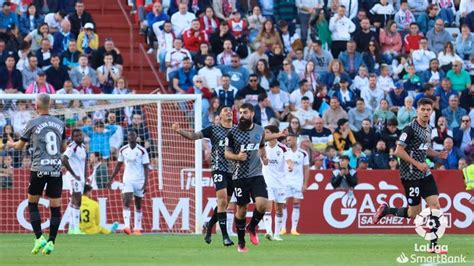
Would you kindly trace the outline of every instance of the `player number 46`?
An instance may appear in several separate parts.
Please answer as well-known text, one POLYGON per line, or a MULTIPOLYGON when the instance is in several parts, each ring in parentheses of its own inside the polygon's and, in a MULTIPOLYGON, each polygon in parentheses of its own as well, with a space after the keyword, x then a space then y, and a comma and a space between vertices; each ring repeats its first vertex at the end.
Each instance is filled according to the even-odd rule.
POLYGON ((415 197, 419 196, 419 187, 410 187, 409 190, 409 196, 411 197, 415 197))

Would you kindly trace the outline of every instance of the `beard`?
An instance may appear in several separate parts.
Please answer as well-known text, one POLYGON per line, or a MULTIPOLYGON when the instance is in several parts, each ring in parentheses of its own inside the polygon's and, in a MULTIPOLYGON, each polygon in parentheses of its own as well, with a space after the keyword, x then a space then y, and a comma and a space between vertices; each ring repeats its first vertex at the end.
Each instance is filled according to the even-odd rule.
POLYGON ((250 127, 252 123, 252 121, 250 119, 240 118, 238 125, 238 128, 243 131, 248 130, 250 127))

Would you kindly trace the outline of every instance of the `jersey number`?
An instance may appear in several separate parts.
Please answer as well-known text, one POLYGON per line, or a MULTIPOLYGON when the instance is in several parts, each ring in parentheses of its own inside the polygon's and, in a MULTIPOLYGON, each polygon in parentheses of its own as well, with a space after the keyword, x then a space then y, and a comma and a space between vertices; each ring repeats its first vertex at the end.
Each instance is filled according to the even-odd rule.
POLYGON ((89 210, 85 209, 82 212, 82 222, 86 223, 90 222, 90 218, 89 217, 90 213, 89 210))
POLYGON ((240 188, 235 188, 235 196, 238 197, 242 197, 242 189, 240 188))
POLYGON ((418 197, 420 193, 419 192, 419 187, 410 187, 409 190, 409 196, 412 197, 418 197))
POLYGON ((58 154, 57 139, 57 138, 56 134, 52 132, 48 132, 45 136, 46 146, 46 150, 49 155, 54 155, 58 154))
POLYGON ((222 182, 223 180, 223 175, 221 174, 214 174, 213 177, 213 182, 215 183, 222 182))

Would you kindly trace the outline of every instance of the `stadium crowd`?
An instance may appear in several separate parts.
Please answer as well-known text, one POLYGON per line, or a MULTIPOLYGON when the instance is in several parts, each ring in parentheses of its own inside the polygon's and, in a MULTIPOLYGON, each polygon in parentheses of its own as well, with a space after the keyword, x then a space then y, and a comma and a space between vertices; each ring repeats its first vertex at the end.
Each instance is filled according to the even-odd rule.
MULTIPOLYGON (((255 123, 263 125, 274 124, 300 135, 299 143, 310 155, 313 169, 330 169, 337 167, 339 155, 348 155, 351 168, 397 169, 397 159, 392 155, 400 130, 415 117, 417 101, 424 97, 435 100, 435 110, 431 120, 433 149, 449 151, 448 159, 429 163, 435 169, 455 169, 465 167, 474 151, 474 0, 390 0, 370 1, 335 0, 205 0, 173 1, 132 0, 133 11, 149 46, 149 54, 155 54, 160 70, 165 72, 171 91, 181 94, 194 93, 203 96, 203 127, 219 122, 216 112, 220 105, 231 106, 238 122, 238 107, 246 101, 256 106, 255 123)), ((48 1, 30 0, 0 1, 0 93, 122 94, 133 93, 122 74, 123 58, 113 40, 95 32, 96 24, 81 0, 48 1)), ((137 127, 144 146, 153 146, 139 110, 128 108, 112 112, 98 111, 92 113, 76 112, 65 117, 69 127, 81 126, 86 134, 91 148, 97 139, 109 138, 111 146, 92 151, 106 160, 123 142, 123 130, 114 131, 115 127, 137 127)), ((16 137, 31 117, 27 101, 1 101, 0 125, 3 143, 7 141, 7 136, 16 137)), ((21 167, 22 152, 3 152, 0 176, 10 175, 12 167, 21 167)), ((96 104, 107 106, 107 102, 57 101, 55 107, 59 109, 88 107, 96 104)))

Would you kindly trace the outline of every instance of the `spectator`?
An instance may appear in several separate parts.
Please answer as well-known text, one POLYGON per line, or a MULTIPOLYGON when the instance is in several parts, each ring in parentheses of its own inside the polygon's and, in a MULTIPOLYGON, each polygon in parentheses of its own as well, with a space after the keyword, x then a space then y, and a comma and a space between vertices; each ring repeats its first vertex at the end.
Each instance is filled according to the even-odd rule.
POLYGON ((77 44, 75 40, 70 40, 68 44, 68 47, 66 51, 61 54, 61 61, 62 65, 66 66, 69 70, 71 70, 75 67, 79 66, 79 60, 80 52, 77 51, 77 44))
POLYGON ((353 132, 356 132, 361 130, 363 121, 366 119, 372 120, 372 113, 369 108, 367 108, 366 109, 364 100, 362 98, 358 98, 356 101, 356 107, 349 110, 348 114, 350 127, 353 132))
POLYGON ((463 159, 464 155, 459 148, 454 146, 454 142, 452 138, 448 137, 444 139, 444 151, 446 151, 448 155, 446 159, 439 159, 439 162, 443 164, 446 170, 454 170, 458 169, 458 162, 462 157, 463 159))
POLYGON ((247 59, 248 67, 250 71, 253 71, 255 68, 257 64, 258 60, 262 59, 268 62, 268 57, 266 53, 265 54, 266 48, 263 43, 257 42, 254 44, 255 48, 255 52, 251 53, 247 59))
MULTIPOLYGON (((422 90, 421 79, 417 74, 416 70, 414 65, 409 65, 407 71, 408 73, 403 76, 404 88, 405 89, 406 89, 410 96, 414 96, 415 95, 422 90)), ((428 69, 424 71, 429 71, 428 69)), ((431 59, 434 60, 436 59, 431 59)))
POLYGON ((382 140, 378 140, 376 146, 375 150, 373 152, 370 156, 369 161, 369 167, 373 169, 389 169, 389 155, 387 152, 386 145, 384 141, 382 140))
POLYGON ((428 42, 427 38, 423 37, 420 40, 420 45, 419 49, 412 52, 413 63, 417 72, 421 72, 427 70, 429 67, 429 63, 432 59, 436 58, 436 54, 432 51, 428 51, 428 42))
POLYGON ((52 54, 50 61, 51 67, 50 67, 45 71, 47 78, 47 82, 51 84, 57 91, 61 89, 65 81, 70 79, 67 67, 64 66, 60 64, 60 59, 58 55, 54 54, 53 56, 52 54))
POLYGON ((344 71, 344 66, 343 66, 341 61, 337 59, 335 59, 331 61, 329 68, 329 72, 322 77, 321 79, 321 83, 325 85, 330 90, 334 90, 338 88, 339 83, 338 81, 344 78, 345 79, 350 80, 350 77, 344 71))
POLYGON ((410 31, 411 25, 415 22, 415 18, 408 6, 407 0, 402 0, 400 3, 400 7, 399 11, 395 13, 394 19, 397 25, 397 29, 399 32, 403 32, 407 33, 410 31))
POLYGON ((385 58, 385 62, 391 62, 395 57, 401 53, 402 49, 402 39, 400 34, 397 30, 397 24, 392 20, 387 23, 385 28, 380 31, 379 40, 382 52, 385 58))
POLYGON ((299 135, 303 132, 302 131, 301 125, 298 118, 290 115, 289 122, 288 130, 288 134, 299 135))
POLYGON ((270 91, 268 92, 268 96, 270 101, 272 105, 273 110, 277 113, 277 117, 278 117, 282 120, 286 119, 285 118, 289 113, 290 99, 290 95, 286 92, 281 90, 278 81, 275 81, 270 84, 270 91))
POLYGON ((184 47, 189 51, 190 51, 191 55, 195 55, 199 50, 199 49, 201 42, 208 42, 208 37, 205 31, 201 30, 201 26, 198 18, 191 21, 191 26, 189 29, 185 29, 182 34, 183 34, 184 47))
POLYGON ((368 18, 365 18, 361 20, 360 25, 360 29, 359 29, 354 33, 353 38, 354 42, 356 43, 357 51, 362 53, 368 51, 370 43, 371 42, 376 42, 378 45, 378 35, 376 30, 371 28, 370 21, 368 18))
POLYGON ((377 80, 377 87, 381 88, 384 92, 386 94, 395 88, 395 86, 392 78, 389 74, 389 69, 388 65, 384 64, 381 65, 380 75, 377 80))
POLYGON ((330 98, 327 93, 328 93, 327 88, 324 86, 318 86, 315 91, 313 105, 313 109, 318 111, 322 116, 326 110, 330 108, 329 107, 330 98))
MULTIPOLYGON (((74 86, 70 80, 65 80, 63 84, 64 85, 59 87, 62 89, 57 89, 56 92, 56 94, 65 95, 71 95, 80 94, 80 92, 72 87, 74 86)), ((72 101, 61 100, 57 100, 55 101, 56 107, 61 109, 69 107, 69 106, 72 101)))
POLYGON ((409 30, 410 28, 409 34, 405 35, 404 39, 404 43, 405 51, 408 55, 414 51, 419 49, 419 45, 421 40, 423 36, 423 34, 419 32, 419 27, 417 23, 415 22, 411 22, 409 30))
POLYGON ((44 38, 41 42, 41 48, 36 51, 36 55, 38 60, 38 67, 42 68, 43 71, 46 71, 51 65, 50 59, 52 55, 51 44, 49 40, 44 38))
POLYGON ((318 8, 322 8, 323 6, 321 1, 315 0, 306 0, 308 1, 299 0, 297 1, 296 2, 295 0, 298 13, 298 17, 300 18, 301 28, 301 35, 303 44, 306 44, 306 42, 311 14, 315 13, 317 7, 318 8))
MULTIPOLYGON (((69 14, 75 11, 75 3, 78 1, 76 0, 61 0, 63 1, 59 1, 59 10, 65 11, 68 15, 69 14)), ((54 8, 53 9, 54 11, 54 8)))
POLYGON ((23 132, 28 122, 32 119, 32 115, 30 111, 27 108, 29 103, 25 100, 18 100, 16 103, 16 107, 14 110, 10 110, 11 123, 13 127, 13 131, 16 132, 23 132))
POLYGON ((1 66, 5 66, 4 63, 7 57, 10 56, 15 56, 14 52, 9 50, 6 48, 6 44, 5 40, 1 39, 0 40, 0 64, 1 66))
POLYGON ((338 152, 343 152, 349 150, 349 149, 352 145, 356 143, 356 141, 353 133, 351 129, 350 128, 348 120, 345 118, 341 118, 343 119, 338 120, 336 130, 333 132, 334 144, 338 152))
POLYGON ((310 90, 309 84, 307 80, 304 79, 299 82, 299 89, 294 91, 290 94, 290 110, 293 111, 299 110, 301 108, 302 98, 302 97, 307 96, 311 104, 314 100, 314 96, 312 92, 310 90))
POLYGON ((276 114, 272 108, 269 100, 267 95, 266 94, 262 94, 258 96, 258 103, 255 107, 255 114, 253 120, 253 122, 263 127, 269 124, 271 120, 277 118, 276 114))
MULTIPOLYGON (((127 132, 131 130, 136 130, 138 138, 137 139, 137 143, 142 146, 146 148, 150 153, 150 155, 153 154, 152 158, 153 157, 155 156, 154 146, 150 137, 150 134, 142 115, 138 113, 134 113, 132 117, 132 124, 128 127, 127 132)), ((127 136, 125 133, 125 140, 123 141, 127 141, 127 136)))
POLYGON ((398 137, 399 137, 401 132, 397 127, 397 120, 395 119, 391 119, 387 121, 387 125, 385 126, 380 134, 380 139, 384 140, 386 144, 387 149, 389 150, 391 155, 395 150, 398 137))
POLYGON ((122 126, 118 125, 117 122, 117 117, 116 112, 112 111, 111 109, 106 116, 107 117, 107 121, 106 126, 110 126, 108 127, 114 126, 116 129, 115 133, 110 137, 109 142, 111 151, 111 155, 115 158, 118 156, 118 152, 122 145, 124 138, 123 130, 122 126))
POLYGON ((121 94, 134 94, 135 92, 128 87, 128 83, 126 79, 123 77, 119 77, 115 82, 115 84, 112 94, 120 95, 121 94))
POLYGON ((257 61, 257 64, 253 72, 256 74, 259 80, 259 85, 265 89, 265 91, 269 91, 270 87, 270 83, 274 81, 274 77, 268 66, 268 62, 262 59, 261 59, 257 61))
POLYGON ((317 83, 317 75, 314 70, 314 63, 311 61, 310 61, 306 63, 306 64, 304 72, 299 76, 300 80, 305 79, 309 82, 311 90, 311 91, 315 92, 318 84, 317 83))
POLYGON ((40 0, 34 0, 32 1, 38 11, 42 13, 40 14, 45 14, 57 12, 59 9, 60 3, 58 2, 62 2, 66 0, 48 0, 44 1, 40 0))
MULTIPOLYGON (((368 18, 366 9, 367 10, 369 10, 369 9, 366 4, 367 3, 361 3, 362 5, 357 12, 357 16, 350 20, 356 25, 356 31, 361 29, 361 25, 360 24, 362 21, 363 20, 368 18)), ((335 9, 338 4, 338 3, 334 1, 332 1, 331 5, 335 7, 335 9)), ((332 13, 332 9, 331 7, 331 11, 332 13)))
POLYGON ((215 32, 219 29, 220 21, 216 16, 214 10, 211 6, 207 6, 204 12, 204 15, 199 18, 200 22, 201 30, 204 30, 207 34, 209 36, 215 32))
POLYGON ((31 51, 35 52, 39 49, 41 48, 41 41, 44 39, 48 39, 54 46, 54 38, 49 32, 49 28, 47 24, 43 23, 38 26, 38 28, 32 31, 26 36, 25 35, 24 41, 32 43, 31 44, 31 51))
MULTIPOLYGON (((426 6, 427 1, 425 0, 413 0, 413 2, 419 1, 418 2, 424 3, 421 5, 416 6, 411 6, 409 0, 409 7, 413 10, 414 7, 417 11, 414 12, 415 17, 417 17, 417 21, 416 21, 419 26, 421 32, 425 35, 426 35, 428 31, 434 28, 435 21, 437 17, 438 9, 434 4, 430 4, 426 6), (426 12, 421 12, 420 13, 421 9, 425 9, 426 7, 426 12)), ((418 4, 420 3, 416 3, 414 4, 418 4)))
POLYGON ((74 36, 79 36, 79 34, 83 29, 87 23, 92 23, 93 25, 95 24, 93 18, 88 12, 84 10, 84 3, 81 1, 77 1, 75 5, 75 12, 69 15, 68 18, 71 24, 71 31, 74 36))
POLYGON ((151 53, 153 50, 153 43, 157 40, 157 36, 154 29, 159 29, 165 22, 170 20, 169 16, 164 12, 163 11, 163 7, 161 3, 162 2, 156 1, 153 4, 152 11, 147 14, 146 19, 143 23, 143 28, 141 29, 146 28, 147 43, 152 47, 148 50, 148 53, 151 53))
POLYGON ((57 32, 61 30, 61 24, 67 14, 63 11, 59 11, 55 12, 47 13, 44 18, 44 22, 48 24, 51 34, 57 32))
POLYGON ((380 0, 380 3, 376 3, 370 10, 370 12, 372 16, 373 23, 375 27, 380 28, 385 26, 389 24, 388 21, 390 21, 393 19, 395 12, 394 6, 386 0, 380 0))
POLYGON ((37 75, 40 70, 38 67, 38 60, 36 56, 32 54, 31 53, 28 57, 28 61, 29 67, 26 68, 22 70, 22 78, 23 88, 25 89, 29 87, 36 79, 37 75))
POLYGON ((278 75, 283 66, 283 62, 284 60, 287 56, 284 52, 282 48, 279 44, 274 44, 268 54, 268 64, 271 71, 275 79, 278 75))
POLYGON ((468 90, 464 90, 461 95, 460 98, 460 106, 466 110, 468 112, 469 112, 474 109, 474 84, 471 84, 470 88, 468 90))
POLYGON ((437 88, 436 96, 438 97, 439 101, 440 110, 443 110, 449 106, 449 99, 451 95, 457 95, 457 93, 453 91, 451 86, 451 82, 448 78, 444 78, 441 83, 441 86, 437 88))
POLYGON ((362 54, 356 51, 356 45, 355 41, 348 41, 346 47, 347 45, 347 47, 346 51, 342 51, 339 55, 339 59, 344 67, 344 68, 351 78, 354 78, 357 73, 358 70, 361 65, 364 64, 362 54))
POLYGON ((393 155, 390 155, 389 158, 389 170, 399 170, 399 164, 397 159, 398 158, 393 155))
POLYGON ((232 55, 234 55, 232 44, 233 43, 229 40, 225 40, 223 46, 224 49, 223 50, 220 54, 217 55, 217 65, 231 65, 232 55))
POLYGON ((349 88, 349 82, 346 78, 341 78, 339 82, 339 89, 335 91, 333 95, 336 96, 341 104, 341 106, 347 113, 351 108, 355 107, 356 101, 356 97, 355 93, 351 90, 349 88))
POLYGON ((230 79, 229 75, 224 74, 221 76, 220 83, 221 85, 215 88, 214 91, 214 97, 217 97, 222 106, 228 107, 232 107, 238 91, 235 87, 231 85, 230 79))
POLYGON ((215 0, 213 2, 213 7, 216 17, 224 21, 230 20, 232 17, 233 12, 236 10, 236 1, 215 0))
POLYGON ((453 137, 453 133, 452 130, 448 129, 447 126, 447 122, 445 117, 441 115, 438 119, 437 123, 437 127, 432 129, 431 136, 432 145, 432 149, 436 151, 440 151, 444 149, 444 140, 448 137, 453 137))
POLYGON ((305 72, 305 68, 307 64, 307 62, 308 61, 304 60, 304 53, 303 49, 297 49, 295 52, 296 57, 297 58, 292 61, 292 65, 296 73, 301 77, 304 72, 305 72))
MULTIPOLYGON (((429 83, 435 86, 438 86, 445 77, 445 72, 441 69, 439 68, 440 64, 440 62, 436 59, 432 59, 430 62, 430 68, 426 70, 421 73, 420 77, 422 82, 425 83, 429 83)), ((439 56, 439 58, 442 58, 441 53, 443 53, 442 51, 439 56)), ((447 48, 450 45, 446 45, 447 48)), ((444 50, 449 50, 449 48, 447 49, 444 50)))
POLYGON ((19 27, 21 36, 25 36, 27 35, 32 31, 38 28, 39 25, 44 22, 44 16, 40 15, 36 8, 34 4, 29 4, 27 10, 27 12, 23 13, 20 18, 20 22, 19 27))
POLYGON ((61 28, 59 31, 55 32, 53 36, 54 40, 53 51, 55 53, 60 54, 68 50, 69 44, 71 40, 75 40, 77 38, 71 32, 71 25, 69 21, 70 20, 64 19, 61 23, 61 28))
MULTIPOLYGON (((80 86, 79 86, 75 88, 83 94, 100 94, 102 93, 101 89, 93 84, 91 79, 89 75, 84 75, 80 81, 80 86)), ((96 100, 91 100, 87 101, 83 101, 83 106, 87 107, 95 105, 96 100)))
MULTIPOLYGON (((157 59, 160 65, 160 71, 165 73, 166 68, 165 59, 166 55, 172 51, 175 39, 175 35, 172 31, 172 25, 170 21, 166 21, 163 26, 163 31, 158 28, 156 30, 154 29, 158 44, 157 59)), ((197 59, 204 57, 200 57, 199 52, 196 58, 196 64, 199 68, 202 67, 199 63, 203 64, 204 58, 202 62, 197 59)), ((201 55, 207 55, 207 53, 202 53, 202 48, 204 44, 209 50, 208 43, 202 43, 200 47, 201 49, 201 55)), ((100 52, 100 47, 99 50, 100 52)))
MULTIPOLYGON (((302 43, 301 38, 299 34, 295 32, 291 32, 289 27, 294 25, 293 23, 289 23, 284 20, 280 20, 279 23, 279 31, 282 41, 283 47, 281 47, 282 49, 282 54, 293 54, 294 52, 293 46, 297 49, 302 48, 302 43)), ((329 31, 327 28, 327 32, 329 33, 329 31)), ((330 34, 326 34, 327 37, 330 34)))
POLYGON ((5 67, 0 67, 0 88, 2 88, 4 93, 10 94, 15 93, 24 92, 24 88, 22 82, 22 74, 19 70, 15 68, 15 56, 8 56, 5 60, 5 67))
POLYGON ((265 90, 258 84, 258 78, 256 74, 251 74, 249 77, 249 84, 241 90, 238 91, 237 96, 238 98, 241 97, 245 99, 245 103, 249 103, 255 106, 258 102, 258 95, 263 94, 261 93, 265 94, 265 90))
MULTIPOLYGON (((254 42, 258 34, 263 28, 263 24, 266 20, 266 18, 261 14, 261 10, 259 6, 258 5, 254 5, 252 10, 252 14, 247 17, 247 19, 249 23, 249 28, 248 26, 249 32, 249 42, 252 43, 254 42)), ((248 1, 244 1, 242 2, 246 2, 248 1)), ((245 13, 242 14, 246 14, 246 11, 245 13)))
POLYGON ((84 54, 88 55, 92 55, 92 53, 98 49, 99 41, 99 37, 94 31, 94 24, 90 23, 86 23, 84 26, 84 31, 79 34, 77 40, 77 47, 78 51, 84 54))
POLYGON ((19 26, 18 17, 16 13, 11 11, 11 3, 9 2, 4 2, 2 6, 2 12, 0 12, 0 32, 6 32, 9 26, 13 24, 17 27, 19 26))
POLYGON ((452 64, 457 60, 461 61, 462 59, 456 54, 452 43, 448 42, 444 44, 444 49, 438 54, 439 64, 444 72, 448 71, 452 68, 452 64))
POLYGON ((340 52, 346 48, 346 44, 350 39, 350 34, 354 32, 356 28, 355 24, 347 17, 345 16, 346 12, 346 8, 343 6, 339 6, 337 13, 330 19, 329 24, 329 28, 332 34, 331 36, 332 42, 331 48, 332 54, 334 58, 338 58, 340 52))
POLYGON ((378 42, 375 40, 370 40, 368 44, 368 48, 366 52, 363 53, 363 63, 368 69, 369 73, 375 73, 379 74, 380 72, 380 68, 381 66, 384 62, 383 56, 378 45, 378 42))
POLYGON ((249 74, 248 69, 241 66, 240 62, 240 58, 237 54, 233 54, 231 58, 231 63, 229 67, 229 65, 225 65, 221 66, 221 70, 223 74, 223 75, 227 75, 230 77, 231 85, 235 87, 237 90, 241 90, 243 88, 248 84, 249 74))
POLYGON ((386 122, 390 120, 395 120, 396 122, 396 117, 394 113, 390 110, 389 109, 389 105, 387 100, 386 99, 382 99, 379 104, 379 105, 378 109, 374 111, 373 117, 373 121, 374 125, 380 129, 382 129, 386 123, 386 122))
POLYGON ((13 187, 13 178, 14 172, 13 159, 11 155, 5 154, 7 155, 2 155, 2 163, 0 166, 0 189, 12 189, 13 187))
POLYGON ((450 0, 441 1, 439 0, 437 1, 432 2, 437 4, 435 5, 439 8, 439 12, 438 16, 444 21, 445 26, 451 26, 455 27, 455 13, 456 13, 454 1, 450 0))
POLYGON ((444 29, 444 23, 442 19, 437 19, 435 22, 435 27, 427 32, 428 46, 429 50, 435 52, 435 54, 437 54, 442 51, 445 44, 445 43, 454 41, 452 39, 452 38, 451 34, 444 29))
POLYGON ((102 155, 104 159, 109 159, 111 153, 110 140, 117 130, 117 126, 113 125, 109 125, 105 126, 104 122, 100 120, 95 122, 93 127, 89 125, 82 128, 82 131, 90 138, 89 149, 89 153, 94 153, 98 152, 102 155))
POLYGON ((171 79, 170 75, 175 71, 184 66, 184 58, 187 57, 191 62, 191 55, 187 49, 183 48, 183 43, 182 39, 178 38, 177 37, 174 41, 173 47, 174 47, 170 52, 166 53, 165 59, 165 63, 167 68, 167 79, 171 79))
POLYGON ((178 69, 177 71, 173 72, 172 82, 173 84, 173 89, 179 94, 186 94, 190 92, 190 90, 189 90, 193 85, 193 80, 194 76, 198 74, 194 68, 192 68, 192 66, 191 59, 188 57, 184 57, 182 63, 183 66, 178 69))
POLYGON ((311 143, 311 148, 313 151, 317 151, 322 152, 330 145, 332 145, 333 141, 333 136, 330 130, 327 128, 323 126, 323 120, 319 116, 315 116, 312 121, 312 123, 314 127, 311 129, 307 130, 303 129, 301 134, 309 136, 309 139, 311 143))
POLYGON ((371 170, 373 169, 369 167, 369 161, 367 157, 360 157, 358 161, 357 171, 358 170, 371 170))
POLYGON ((292 68, 292 65, 289 59, 285 59, 283 62, 283 71, 281 71, 278 75, 277 79, 280 84, 282 90, 288 93, 291 93, 296 90, 300 81, 298 76, 294 71, 292 68))
POLYGON ((21 43, 24 42, 24 38, 20 35, 18 27, 12 24, 8 28, 5 36, 4 36, 6 43, 7 50, 9 50, 12 54, 16 54, 14 53, 19 50, 21 43))
POLYGON ((222 21, 219 26, 219 30, 213 33, 210 37, 210 43, 212 48, 212 52, 217 55, 221 53, 223 51, 224 43, 225 40, 230 40, 232 44, 232 47, 236 47, 236 41, 229 29, 229 25, 228 25, 227 21, 222 21))
POLYGON ((461 28, 461 34, 457 36, 456 41, 456 50, 457 54, 459 54, 463 60, 468 60, 470 55, 474 54, 474 35, 469 28, 468 25, 464 24, 461 28))
POLYGON ((397 115, 398 128, 399 130, 403 130, 408 123, 412 122, 415 117, 416 119, 416 111, 414 107, 413 106, 414 101, 412 97, 410 96, 409 96, 405 98, 405 105, 398 110, 397 115))
POLYGON ((319 117, 319 113, 311 108, 311 104, 310 100, 307 96, 303 96, 301 99, 301 107, 295 112, 295 116, 299 119, 302 129, 306 131, 311 131, 314 127, 315 126, 313 122, 316 117, 319 117))
POLYGON ((46 75, 43 71, 39 70, 37 73, 36 81, 31 83, 26 89, 25 92, 27 94, 38 94, 40 93, 55 94, 56 91, 52 85, 46 82, 46 75))
POLYGON ((194 13, 188 12, 188 8, 187 3, 183 2, 180 2, 178 8, 179 8, 178 12, 174 13, 171 17, 171 22, 173 26, 173 31, 177 37, 181 37, 182 33, 191 26, 192 22, 196 17, 194 13))
POLYGON ((219 86, 220 85, 220 81, 222 74, 221 70, 215 66, 214 56, 208 55, 206 58, 205 62, 205 66, 198 71, 199 75, 204 77, 204 83, 205 87, 213 89, 219 86))
POLYGON ((349 160, 348 156, 344 155, 342 155, 339 159, 340 168, 338 169, 332 171, 331 181, 331 185, 336 189, 340 188, 341 189, 352 190, 357 184, 357 174, 356 170, 350 168, 349 164, 349 160))
POLYGON ((323 115, 323 119, 325 122, 324 126, 331 130, 333 133, 335 130, 338 126, 338 121, 343 118, 347 120, 348 119, 348 115, 340 105, 338 98, 333 96, 330 101, 330 109, 326 110, 323 115))
POLYGON ((453 69, 449 70, 446 75, 446 76, 451 82, 453 90, 458 93, 462 93, 462 92, 470 87, 471 83, 470 75, 469 74, 466 70, 462 69, 462 61, 455 61, 453 64, 453 69))
POLYGON ((119 49, 116 47, 112 38, 105 38, 104 45, 103 47, 100 47, 93 53, 91 61, 91 67, 95 69, 96 69, 104 63, 104 58, 106 54, 111 54, 113 57, 113 64, 118 68, 121 70, 123 69, 122 64, 123 66, 123 58, 119 49))
POLYGON ((121 75, 121 71, 119 67, 115 66, 113 60, 113 55, 110 53, 106 53, 104 57, 104 64, 101 66, 97 68, 97 76, 100 86, 102 90, 105 94, 111 94, 114 88, 115 83, 121 75))
POLYGON ((247 21, 243 19, 242 18, 240 13, 236 10, 232 12, 231 16, 228 21, 230 30, 235 39, 239 41, 240 42, 244 40, 244 38, 246 39, 248 28, 247 21))
POLYGON ((313 42, 311 51, 307 54, 307 61, 310 61, 314 63, 315 67, 315 71, 317 75, 318 79, 322 78, 328 71, 331 62, 332 62, 333 58, 331 53, 330 53, 326 50, 322 49, 322 45, 321 41, 317 40, 313 42))
POLYGON ((435 109, 439 109, 439 105, 436 102, 435 91, 434 86, 430 83, 425 83, 423 87, 423 90, 424 92, 417 95, 414 101, 414 107, 417 108, 417 104, 419 100, 423 98, 427 98, 431 99, 435 102, 434 107, 435 109))
POLYGON ((455 146, 461 149, 461 151, 465 152, 466 154, 466 151, 471 151, 473 146, 474 146, 474 130, 471 126, 471 120, 469 116, 465 115, 463 115, 461 120, 461 124, 460 126, 453 129, 454 140, 455 146))
POLYGON ((94 85, 98 84, 97 75, 95 70, 88 66, 88 57, 83 54, 79 56, 79 66, 75 67, 69 72, 71 80, 72 80, 74 87, 78 87, 80 85, 81 81, 84 76, 89 76, 89 77, 94 85))
POLYGON ((377 85, 377 78, 376 74, 370 74, 369 79, 369 84, 368 89, 361 91, 361 97, 368 106, 366 107, 370 109, 370 110, 375 111, 378 107, 379 103, 385 96, 384 91, 380 88, 377 85))
POLYGON ((363 119, 361 129, 355 133, 355 137, 357 142, 358 142, 362 145, 362 149, 366 154, 370 154, 373 149, 375 148, 376 144, 376 140, 378 137, 371 125, 371 121, 368 119, 363 119))

